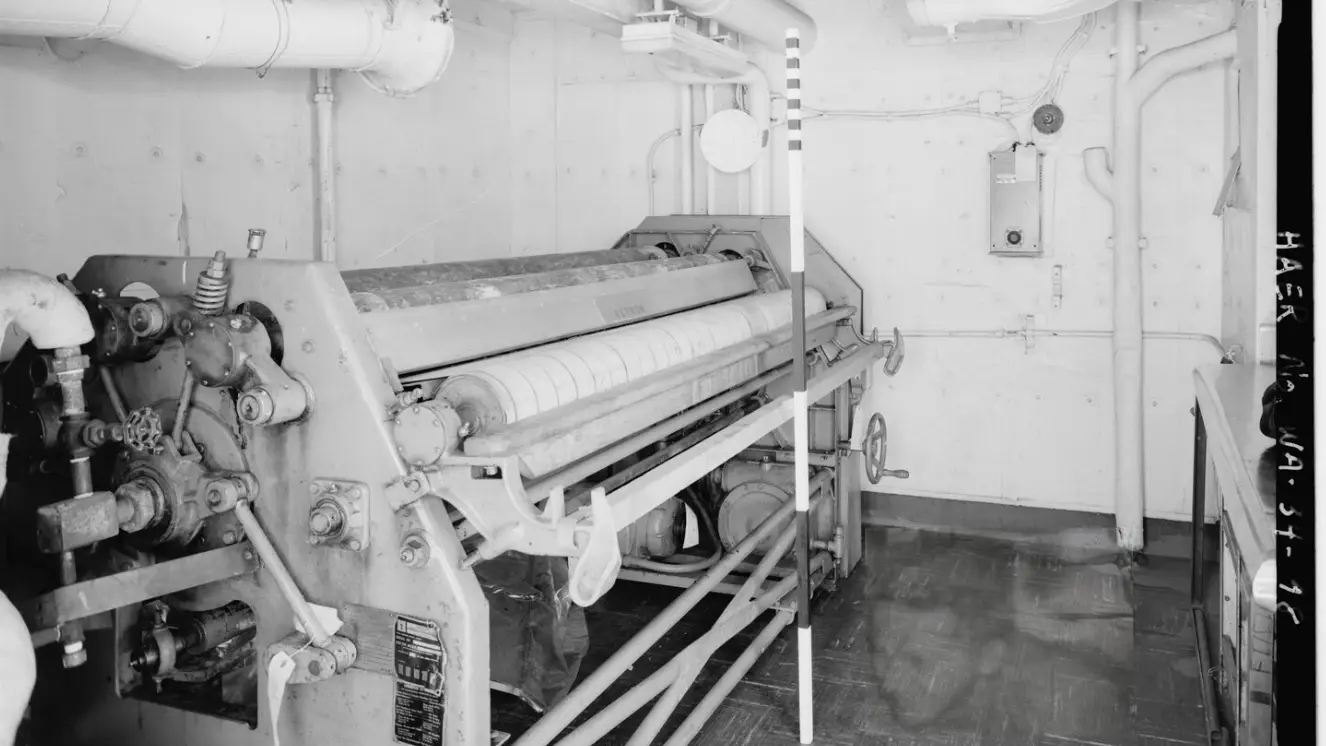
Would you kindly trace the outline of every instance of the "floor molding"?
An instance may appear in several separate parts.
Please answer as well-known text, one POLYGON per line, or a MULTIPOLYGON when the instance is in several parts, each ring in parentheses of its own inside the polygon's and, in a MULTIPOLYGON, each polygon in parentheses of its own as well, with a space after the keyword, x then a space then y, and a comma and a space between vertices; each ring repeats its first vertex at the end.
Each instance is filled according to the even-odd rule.
MULTIPOLYGON (((863 520, 866 525, 896 527, 1038 544, 1049 544, 1081 550, 1100 550, 1117 551, 1113 516, 1108 514, 963 500, 939 499, 867 491, 862 493, 863 520)), ((1187 559, 1191 554, 1191 531, 1189 522, 1148 518, 1144 525, 1146 544, 1145 555, 1187 559)), ((1207 525, 1208 556, 1216 556, 1215 526, 1207 525)))

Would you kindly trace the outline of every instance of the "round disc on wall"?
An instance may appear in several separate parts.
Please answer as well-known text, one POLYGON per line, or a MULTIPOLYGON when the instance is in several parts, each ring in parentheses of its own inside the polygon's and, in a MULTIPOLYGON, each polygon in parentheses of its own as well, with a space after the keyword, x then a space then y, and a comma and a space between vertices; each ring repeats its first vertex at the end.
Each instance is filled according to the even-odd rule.
POLYGON ((760 128, 756 120, 748 114, 738 109, 729 109, 718 112, 704 124, 700 137, 701 151, 707 163, 717 170, 726 173, 739 173, 748 169, 757 159, 762 148, 760 128))

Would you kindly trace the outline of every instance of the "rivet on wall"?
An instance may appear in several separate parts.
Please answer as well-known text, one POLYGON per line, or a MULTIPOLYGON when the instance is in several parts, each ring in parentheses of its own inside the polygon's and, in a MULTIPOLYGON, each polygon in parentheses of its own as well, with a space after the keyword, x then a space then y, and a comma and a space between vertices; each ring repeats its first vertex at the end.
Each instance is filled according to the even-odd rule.
POLYGON ((203 163, 205 160, 204 154, 197 152, 194 157, 195 162, 199 163, 203 163))
POLYGON ((153 147, 150 151, 150 156, 153 158, 161 158, 163 154, 163 150, 159 147, 153 147))

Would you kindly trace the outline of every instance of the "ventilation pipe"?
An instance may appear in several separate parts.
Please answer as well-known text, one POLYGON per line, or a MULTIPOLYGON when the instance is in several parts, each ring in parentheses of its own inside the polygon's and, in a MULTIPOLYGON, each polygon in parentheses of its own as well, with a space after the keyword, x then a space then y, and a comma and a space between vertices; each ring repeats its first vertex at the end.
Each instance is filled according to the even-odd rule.
POLYGON ((36 273, 22 270, 0 270, 0 335, 12 322, 16 329, 26 334, 38 350, 53 350, 63 348, 76 348, 91 341, 95 336, 86 309, 70 290, 57 281, 36 273))
POLYGON ((984 21, 1013 21, 1047 23, 1078 17, 1107 8, 1114 0, 907 0, 907 11, 916 25, 948 28, 951 32, 960 24, 984 21))
POLYGON ((267 0, 99 0, 8 0, 0 5, 0 34, 104 40, 159 58, 186 69, 208 66, 258 69, 262 73, 271 68, 344 69, 359 72, 372 87, 386 95, 409 96, 436 81, 446 68, 454 47, 454 33, 446 0, 321 0, 317 2, 286 2, 267 0))
POLYGON ((800 33, 802 54, 806 54, 813 48, 817 38, 817 28, 815 22, 804 12, 784 0, 673 0, 674 3, 700 19, 716 21, 725 28, 733 31, 772 50, 781 51, 785 48, 786 29, 797 28, 800 33))
POLYGON ((1144 546, 1143 522, 1145 503, 1142 330, 1143 313, 1141 255, 1145 242, 1141 235, 1141 108, 1156 91, 1176 75, 1231 58, 1237 53, 1237 33, 1232 29, 1159 54, 1138 67, 1138 0, 1120 0, 1116 7, 1116 63, 1113 172, 1109 171, 1103 149, 1095 148, 1083 153, 1088 179, 1113 205, 1114 299, 1113 366, 1115 412, 1115 493, 1116 523, 1119 547, 1126 551, 1140 551, 1144 546))

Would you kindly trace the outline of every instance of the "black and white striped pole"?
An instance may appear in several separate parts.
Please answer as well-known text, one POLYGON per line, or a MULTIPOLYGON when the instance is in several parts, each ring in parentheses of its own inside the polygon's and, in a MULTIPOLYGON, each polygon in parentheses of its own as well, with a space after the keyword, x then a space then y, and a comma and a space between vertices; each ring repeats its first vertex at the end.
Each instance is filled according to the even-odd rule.
POLYGON ((813 743, 812 698, 812 641, 810 609, 809 534, 809 463, 805 312, 804 264, 805 260, 802 167, 800 60, 799 30, 791 28, 786 31, 786 64, 788 147, 788 183, 790 242, 790 262, 793 310, 793 382, 796 542, 798 642, 798 677, 800 744, 813 743))

